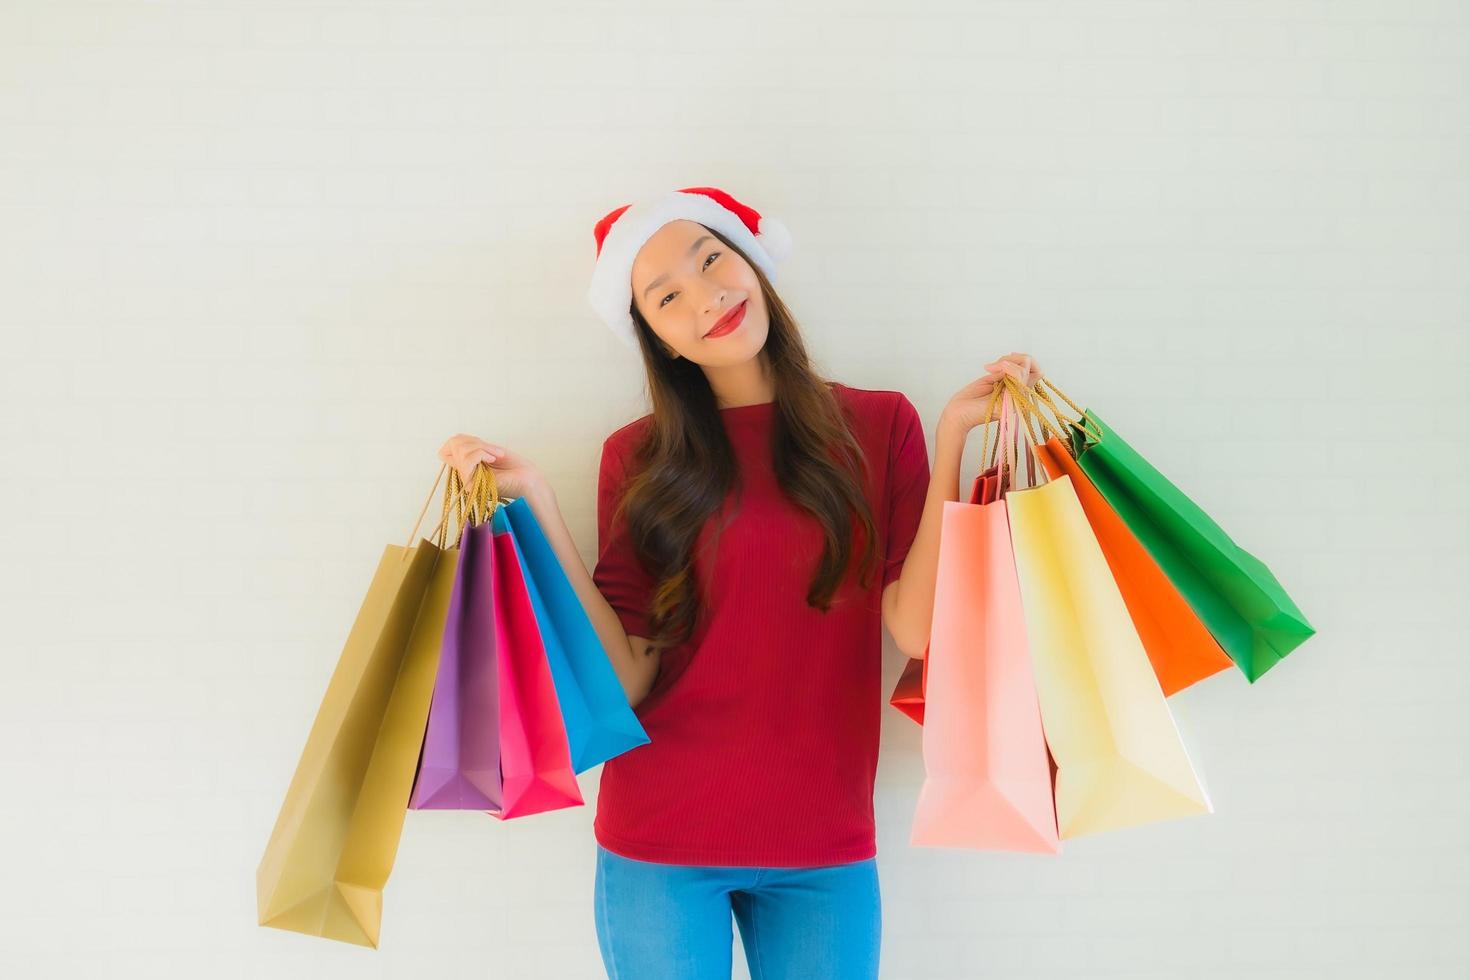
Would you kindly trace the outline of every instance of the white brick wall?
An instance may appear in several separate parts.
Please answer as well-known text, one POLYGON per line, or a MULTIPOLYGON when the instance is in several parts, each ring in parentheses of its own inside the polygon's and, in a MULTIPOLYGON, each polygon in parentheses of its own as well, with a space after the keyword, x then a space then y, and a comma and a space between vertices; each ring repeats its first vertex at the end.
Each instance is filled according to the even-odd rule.
POLYGON ((589 806, 507 825, 470 814, 410 813, 375 953, 255 926, 252 875, 319 698, 382 545, 405 540, 447 436, 460 430, 507 442, 544 466, 590 562, 597 444, 642 407, 640 366, 583 303, 597 217, 634 196, 695 183, 722 185, 789 223, 797 248, 779 283, 825 373, 857 385, 904 389, 931 428, 946 398, 1001 352, 1030 350, 1069 393, 1091 405, 1278 573, 1320 632, 1253 687, 1236 673, 1214 678, 1172 700, 1218 809, 1210 817, 1067 842, 1058 860, 907 846, 920 765, 918 728, 889 710, 878 797, 886 978, 1461 977, 1470 971, 1470 674, 1464 600, 1469 591, 1470 83, 1466 5, 1448 0, 1125 2, 571 4, 7 0, 0 7, 0 458, 8 560, 1 564, 0 838, 9 846, 0 904, 0 972, 13 977, 355 977, 479 972, 504 977, 601 977, 592 918, 594 769, 582 779, 589 806))

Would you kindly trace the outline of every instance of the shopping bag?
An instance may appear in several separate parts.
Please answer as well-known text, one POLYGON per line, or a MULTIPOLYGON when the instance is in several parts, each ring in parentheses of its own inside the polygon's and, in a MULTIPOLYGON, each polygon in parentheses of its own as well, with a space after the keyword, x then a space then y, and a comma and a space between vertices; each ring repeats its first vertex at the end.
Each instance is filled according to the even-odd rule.
POLYGON ((522 574, 540 632, 565 727, 574 771, 579 773, 650 740, 630 705, 602 643, 526 499, 518 497, 503 508, 504 519, 516 541, 522 574))
MULTIPOLYGON (((910 658, 905 665, 889 699, 890 704, 921 725, 924 720, 924 695, 927 685, 928 644, 922 658, 910 658)), ((973 482, 969 503, 973 504, 990 503, 996 496, 995 486, 997 467, 993 465, 978 475, 973 482)))
POLYGON ((1235 542, 1217 523, 1091 411, 1082 411, 1045 378, 1050 389, 1069 403, 1081 418, 1069 424, 1068 431, 1078 465, 1168 577, 1221 646, 1252 683, 1316 632, 1266 565, 1235 542))
POLYGON ((1229 668, 1234 664, 1163 571, 1081 469, 1060 434, 1039 410, 1035 417, 1049 437, 1035 449, 1050 478, 1068 477, 1106 560, 1166 698, 1203 679, 1229 668))
POLYGON ((424 516, 422 510, 405 546, 387 545, 328 684, 256 873, 258 924, 371 947, 378 946, 383 889, 395 859, 430 702, 445 618, 456 571, 455 550, 445 550, 451 498, 447 486, 443 518, 436 533, 438 543, 425 539, 410 547, 424 516))
POLYGON ((487 476, 496 573, 493 597, 496 624, 500 697, 500 762, 503 791, 503 806, 489 811, 502 820, 584 804, 572 765, 568 737, 540 628, 530 598, 519 547, 505 515, 506 506, 494 491, 493 475, 487 466, 478 468, 476 476, 487 476))
MULTIPOLYGON (((1060 849, 1049 759, 1028 648, 1027 625, 1012 549, 1006 498, 984 504, 943 502, 936 588, 928 653, 922 743, 925 777, 917 800, 910 840, 915 845, 977 848, 1054 854, 1060 849)), ((1011 411, 1008 401, 1002 401, 1002 437, 1011 411)))
MULTIPOLYGON (((445 622, 432 701, 422 742, 422 752, 409 804, 410 809, 498 810, 504 803, 500 765, 500 688, 497 647, 499 640, 493 596, 497 588, 497 554, 492 542, 493 533, 486 514, 471 511, 463 526, 458 551, 458 565, 445 622)), ((464 504, 457 472, 451 471, 450 486, 464 504)))
POLYGON ((992 466, 978 474, 972 486, 971 503, 990 503, 1000 496, 998 466, 992 466))
POLYGON ((924 719, 925 689, 927 685, 927 668, 929 653, 929 646, 927 642, 923 658, 908 658, 890 696, 889 703, 922 726, 924 719))
MULTIPOLYGON (((1022 489, 1010 489, 1005 494, 1032 663, 1047 743, 1056 765, 1055 802, 1061 839, 1214 811, 1192 765, 1169 706, 1069 477, 1065 475, 1022 489)), ((1009 379, 1003 379, 1008 395, 1026 403, 1026 391, 1009 379)), ((1023 419, 1017 428, 1034 453, 1030 429, 1023 419)))

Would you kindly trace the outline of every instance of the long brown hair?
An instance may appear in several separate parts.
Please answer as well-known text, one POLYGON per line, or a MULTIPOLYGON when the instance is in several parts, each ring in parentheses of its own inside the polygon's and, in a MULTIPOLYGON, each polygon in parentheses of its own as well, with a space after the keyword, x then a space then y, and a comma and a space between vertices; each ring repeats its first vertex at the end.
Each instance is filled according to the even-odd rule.
MULTIPOLYGON (((707 519, 716 514, 732 488, 739 494, 737 464, 713 393, 701 368, 686 358, 671 358, 634 303, 631 312, 643 357, 652 412, 651 423, 632 451, 628 479, 618 505, 640 562, 656 582, 649 610, 654 647, 677 646, 692 637, 701 609, 693 558, 694 546, 707 519)), ((811 513, 821 526, 826 543, 806 595, 807 604, 826 613, 852 562, 854 531, 860 529, 863 546, 860 569, 862 586, 869 587, 877 560, 876 531, 864 488, 868 462, 834 390, 812 367, 794 318, 759 267, 752 262, 769 315, 769 332, 760 356, 767 358, 776 390, 771 445, 774 475, 783 493, 795 504, 811 513)), ((712 230, 725 246, 750 261, 743 251, 712 230)))

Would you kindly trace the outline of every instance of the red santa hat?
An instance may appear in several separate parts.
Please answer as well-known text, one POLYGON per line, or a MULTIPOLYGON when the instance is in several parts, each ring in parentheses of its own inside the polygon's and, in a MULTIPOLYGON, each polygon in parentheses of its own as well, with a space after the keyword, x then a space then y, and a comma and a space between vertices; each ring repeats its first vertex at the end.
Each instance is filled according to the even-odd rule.
POLYGON ((725 191, 711 187, 687 187, 641 203, 623 205, 601 218, 593 228, 598 252, 587 297, 596 312, 625 343, 637 350, 637 338, 630 310, 632 299, 631 267, 642 245, 667 222, 683 219, 693 220, 716 232, 741 250, 774 283, 777 265, 791 253, 791 236, 784 225, 739 201, 725 191))

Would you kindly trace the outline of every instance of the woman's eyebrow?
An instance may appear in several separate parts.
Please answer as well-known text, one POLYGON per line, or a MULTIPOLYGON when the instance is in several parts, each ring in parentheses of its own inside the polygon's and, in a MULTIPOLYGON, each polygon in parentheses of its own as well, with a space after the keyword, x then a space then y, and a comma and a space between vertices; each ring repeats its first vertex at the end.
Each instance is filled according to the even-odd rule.
MULTIPOLYGON (((668 278, 669 273, 664 273, 650 282, 643 292, 643 297, 646 298, 648 293, 668 278)), ((711 235, 704 235, 695 241, 686 252, 686 257, 693 254, 699 247, 704 242, 715 237, 711 235)))

